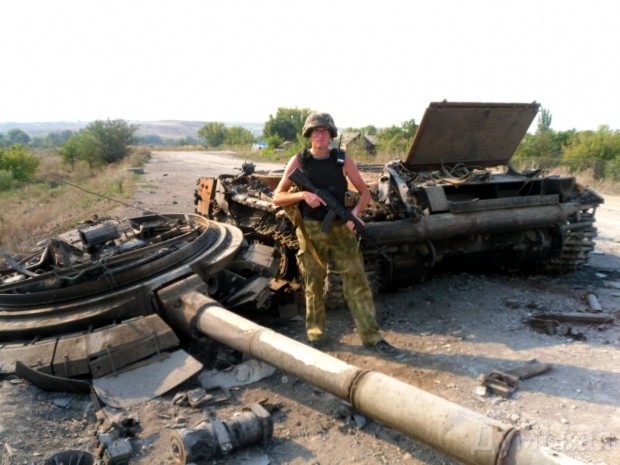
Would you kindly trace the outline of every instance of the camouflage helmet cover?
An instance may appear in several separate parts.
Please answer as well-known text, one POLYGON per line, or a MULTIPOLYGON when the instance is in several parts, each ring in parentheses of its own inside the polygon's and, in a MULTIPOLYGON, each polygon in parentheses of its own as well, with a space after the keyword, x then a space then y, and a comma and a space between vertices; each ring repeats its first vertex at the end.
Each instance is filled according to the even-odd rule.
POLYGON ((327 113, 311 112, 306 119, 304 125, 302 133, 302 137, 309 137, 311 132, 315 128, 320 127, 324 127, 328 129, 332 138, 335 138, 337 135, 337 129, 334 122, 333 118, 327 113))

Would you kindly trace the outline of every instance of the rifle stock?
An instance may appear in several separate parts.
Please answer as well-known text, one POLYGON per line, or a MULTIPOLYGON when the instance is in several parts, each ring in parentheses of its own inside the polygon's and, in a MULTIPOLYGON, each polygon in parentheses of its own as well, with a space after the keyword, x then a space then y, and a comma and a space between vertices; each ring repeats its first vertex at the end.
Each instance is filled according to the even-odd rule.
POLYGON ((345 221, 353 221, 356 230, 360 237, 365 240, 374 248, 388 261, 392 261, 390 257, 380 245, 375 241, 359 218, 353 214, 329 192, 323 189, 316 187, 305 174, 297 168, 287 177, 292 181, 301 187, 314 193, 324 201, 329 211, 322 223, 321 231, 326 233, 330 229, 334 219, 339 217, 345 221))

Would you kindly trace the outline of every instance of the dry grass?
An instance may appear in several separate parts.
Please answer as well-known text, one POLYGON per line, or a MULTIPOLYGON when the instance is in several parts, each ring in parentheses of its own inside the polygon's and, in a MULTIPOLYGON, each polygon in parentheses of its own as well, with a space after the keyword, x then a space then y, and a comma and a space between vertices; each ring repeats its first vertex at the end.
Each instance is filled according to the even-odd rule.
POLYGON ((32 249, 42 239, 71 228, 95 215, 104 216, 119 204, 109 198, 123 201, 130 196, 135 175, 126 169, 137 164, 147 156, 144 152, 137 154, 121 163, 94 170, 90 170, 87 166, 80 165, 71 170, 64 166, 56 155, 47 152, 39 154, 41 161, 35 182, 20 187, 17 191, 5 192, 0 195, 0 252, 12 254, 24 253, 32 249))

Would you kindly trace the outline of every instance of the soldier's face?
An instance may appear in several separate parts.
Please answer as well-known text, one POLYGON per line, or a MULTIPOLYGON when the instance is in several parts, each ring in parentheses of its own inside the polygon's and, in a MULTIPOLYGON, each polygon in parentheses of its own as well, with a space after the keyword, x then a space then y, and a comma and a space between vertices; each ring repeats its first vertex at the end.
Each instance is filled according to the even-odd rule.
POLYGON ((331 140, 331 136, 328 128, 322 127, 318 127, 313 129, 310 135, 311 144, 316 147, 329 146, 330 140, 331 140))

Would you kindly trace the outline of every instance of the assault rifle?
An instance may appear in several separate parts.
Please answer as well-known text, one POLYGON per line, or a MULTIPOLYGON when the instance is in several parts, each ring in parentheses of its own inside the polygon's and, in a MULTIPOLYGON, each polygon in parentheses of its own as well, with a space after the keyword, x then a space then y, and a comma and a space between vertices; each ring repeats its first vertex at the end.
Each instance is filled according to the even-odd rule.
POLYGON ((297 168, 288 176, 291 181, 315 194, 323 200, 329 210, 321 226, 321 232, 328 232, 335 218, 339 217, 345 221, 354 221, 356 232, 382 255, 387 261, 391 261, 390 257, 381 246, 377 243, 357 216, 353 214, 332 195, 331 193, 324 189, 320 189, 313 185, 309 178, 297 168))

